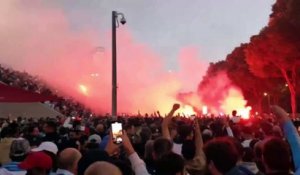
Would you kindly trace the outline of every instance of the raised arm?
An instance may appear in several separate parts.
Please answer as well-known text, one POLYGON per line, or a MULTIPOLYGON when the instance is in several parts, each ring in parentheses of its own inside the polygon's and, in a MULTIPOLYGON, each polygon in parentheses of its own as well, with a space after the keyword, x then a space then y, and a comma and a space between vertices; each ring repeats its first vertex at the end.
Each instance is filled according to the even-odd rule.
POLYGON ((195 142, 196 152, 197 154, 201 152, 202 152, 203 146, 203 141, 201 132, 199 124, 198 119, 195 119, 195 142))
POLYGON ((168 128, 173 116, 176 111, 177 110, 181 107, 180 106, 179 104, 174 104, 171 111, 168 114, 163 120, 162 125, 162 134, 164 138, 171 140, 171 136, 169 130, 169 128, 168 128))
POLYGON ((144 162, 138 155, 135 151, 127 135, 126 131, 123 131, 123 135, 122 137, 123 141, 123 145, 126 152, 131 163, 132 169, 134 171, 135 175, 149 175, 148 170, 147 172, 146 166, 144 162))
POLYGON ((296 171, 296 174, 300 172, 300 138, 298 133, 290 118, 289 119, 289 115, 285 110, 278 106, 272 106, 272 111, 277 117, 279 121, 283 127, 284 135, 285 137, 288 141, 291 148, 294 162, 296 171))

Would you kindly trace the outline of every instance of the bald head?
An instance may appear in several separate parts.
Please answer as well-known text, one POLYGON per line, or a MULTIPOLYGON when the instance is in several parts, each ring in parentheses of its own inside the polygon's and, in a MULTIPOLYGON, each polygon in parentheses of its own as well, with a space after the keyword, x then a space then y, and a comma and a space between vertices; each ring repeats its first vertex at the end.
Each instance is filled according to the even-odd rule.
POLYGON ((122 175, 121 170, 120 172, 119 168, 112 164, 107 162, 102 161, 98 161, 89 166, 85 172, 84 175, 122 175))
POLYGON ((77 150, 73 148, 66 148, 68 149, 64 149, 59 155, 58 160, 58 168, 71 171, 71 172, 75 173, 75 172, 77 168, 77 164, 79 160, 81 157, 81 153, 77 150))

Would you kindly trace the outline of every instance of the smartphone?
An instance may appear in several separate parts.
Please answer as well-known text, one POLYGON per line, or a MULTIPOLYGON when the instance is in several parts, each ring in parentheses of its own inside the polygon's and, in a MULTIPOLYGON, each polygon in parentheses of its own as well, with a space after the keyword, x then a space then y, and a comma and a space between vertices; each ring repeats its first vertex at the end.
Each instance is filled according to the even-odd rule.
POLYGON ((116 123, 112 123, 111 125, 113 138, 113 142, 116 144, 121 144, 122 142, 122 133, 123 135, 122 130, 122 123, 114 122, 116 123))

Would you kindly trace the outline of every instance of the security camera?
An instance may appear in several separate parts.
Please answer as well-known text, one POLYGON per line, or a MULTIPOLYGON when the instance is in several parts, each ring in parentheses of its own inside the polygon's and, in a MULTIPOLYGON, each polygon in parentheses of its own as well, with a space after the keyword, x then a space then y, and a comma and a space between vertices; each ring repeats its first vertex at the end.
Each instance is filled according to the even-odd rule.
POLYGON ((120 21, 120 22, 123 26, 126 22, 126 20, 124 16, 123 15, 120 21))

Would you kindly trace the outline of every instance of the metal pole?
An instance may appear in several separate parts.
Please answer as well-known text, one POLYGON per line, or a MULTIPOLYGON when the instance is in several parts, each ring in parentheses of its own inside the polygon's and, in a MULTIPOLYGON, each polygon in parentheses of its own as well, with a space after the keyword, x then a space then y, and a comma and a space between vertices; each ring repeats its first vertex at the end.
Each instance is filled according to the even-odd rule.
POLYGON ((117 13, 116 11, 112 11, 112 119, 115 120, 116 120, 117 116, 117 63, 116 42, 116 23, 117 13))

